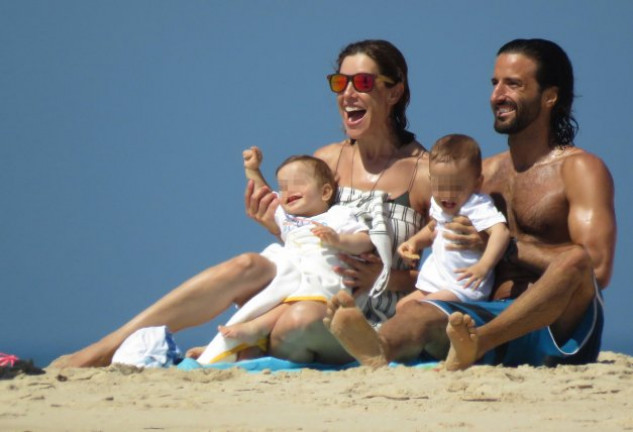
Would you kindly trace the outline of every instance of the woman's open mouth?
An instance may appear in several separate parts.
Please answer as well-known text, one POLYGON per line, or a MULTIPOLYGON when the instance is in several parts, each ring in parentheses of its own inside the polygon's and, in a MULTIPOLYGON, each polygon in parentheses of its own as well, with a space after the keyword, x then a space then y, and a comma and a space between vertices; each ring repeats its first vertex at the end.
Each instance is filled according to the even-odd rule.
POLYGON ((366 110, 355 107, 345 107, 345 111, 347 115, 347 119, 349 123, 356 123, 360 121, 365 115, 367 111, 366 110))

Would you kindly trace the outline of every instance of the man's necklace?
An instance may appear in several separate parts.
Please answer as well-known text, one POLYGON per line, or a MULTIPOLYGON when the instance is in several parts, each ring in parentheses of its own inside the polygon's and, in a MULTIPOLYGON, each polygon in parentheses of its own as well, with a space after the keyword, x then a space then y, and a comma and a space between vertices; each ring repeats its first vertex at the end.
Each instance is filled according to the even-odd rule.
MULTIPOLYGON (((373 183, 372 187, 370 190, 372 193, 376 188, 384 173, 388 168, 390 164, 394 157, 393 158, 393 154, 386 162, 384 166, 380 172, 377 179, 373 183)), ((352 158, 351 167, 351 171, 350 188, 354 189, 353 181, 354 177, 354 162, 357 151, 358 144, 355 144, 353 153, 352 158)))

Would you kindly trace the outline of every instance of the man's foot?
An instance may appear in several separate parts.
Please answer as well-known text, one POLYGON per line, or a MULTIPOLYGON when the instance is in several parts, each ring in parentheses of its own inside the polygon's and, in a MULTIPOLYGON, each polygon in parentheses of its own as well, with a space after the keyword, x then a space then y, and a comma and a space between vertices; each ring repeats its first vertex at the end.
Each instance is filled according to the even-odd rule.
POLYGON ((225 337, 235 339, 250 345, 256 344, 261 339, 267 335, 250 322, 243 323, 239 323, 228 326, 218 325, 218 331, 225 337))
POLYGON ((477 361, 478 346, 479 339, 474 320, 469 315, 458 312, 454 312, 449 316, 449 320, 446 331, 448 337, 450 341, 450 348, 445 363, 446 370, 453 371, 466 369, 477 361))
POLYGON ((327 307, 326 316, 323 321, 325 326, 346 350, 352 356, 363 365, 373 367, 380 367, 388 364, 381 344, 378 335, 366 320, 361 310, 357 308, 352 297, 344 291, 340 291, 328 302, 327 307))

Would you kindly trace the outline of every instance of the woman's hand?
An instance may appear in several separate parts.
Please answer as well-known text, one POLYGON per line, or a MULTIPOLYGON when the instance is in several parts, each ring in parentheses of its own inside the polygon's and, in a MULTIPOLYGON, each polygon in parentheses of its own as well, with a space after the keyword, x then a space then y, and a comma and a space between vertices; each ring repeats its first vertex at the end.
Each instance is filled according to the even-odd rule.
POLYGON ((333 271, 342 276, 344 285, 351 289, 353 295, 369 292, 383 267, 382 261, 378 255, 371 253, 366 253, 357 257, 343 254, 338 257, 349 267, 335 267, 333 271))
POLYGON ((480 234, 472 224, 470 220, 465 216, 460 215, 453 218, 451 222, 445 224, 446 231, 442 235, 449 241, 446 246, 447 250, 464 250, 483 251, 485 248, 487 240, 487 234, 483 230, 480 234))
POLYGON ((277 197, 266 185, 256 189, 253 181, 249 179, 245 193, 245 206, 247 215, 265 228, 275 236, 279 236, 280 232, 279 228, 275 222, 274 217, 275 212, 280 202, 277 197))

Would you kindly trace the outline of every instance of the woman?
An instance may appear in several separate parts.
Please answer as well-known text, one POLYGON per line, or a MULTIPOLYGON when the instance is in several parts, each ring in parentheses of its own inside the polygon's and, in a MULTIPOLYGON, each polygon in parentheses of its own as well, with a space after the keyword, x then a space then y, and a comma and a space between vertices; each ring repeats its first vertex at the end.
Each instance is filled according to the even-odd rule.
MULTIPOLYGON (((387 291, 366 306, 364 312, 369 320, 376 323, 395 314, 396 301, 410 291, 415 283, 415 272, 406 268, 406 264, 397 256, 395 247, 419 230, 425 221, 430 200, 430 184, 428 178, 428 154, 407 129, 406 108, 410 98, 406 62, 400 51, 387 41, 368 40, 350 44, 338 55, 338 72, 328 77, 331 88, 337 95, 337 104, 348 140, 322 147, 314 155, 325 160, 337 175, 339 186, 339 202, 345 205, 357 205, 359 199, 383 191, 389 195, 388 206, 390 221, 392 225, 393 267, 387 291)), ((323 325, 322 320, 325 315, 325 304, 316 302, 297 302, 279 320, 271 335, 270 354, 300 362, 319 361, 329 363, 346 362, 352 360, 323 325)), ((338 270, 347 286, 351 287, 356 296, 367 292, 383 266, 377 256, 369 255, 364 262, 348 257, 343 259, 350 268, 338 270)), ((248 213, 267 227, 271 226, 266 206, 255 200, 248 213)))
MULTIPOLYGON (((430 200, 427 152, 406 129, 407 122, 405 113, 409 98, 406 63, 401 53, 390 42, 369 40, 348 45, 338 57, 339 73, 329 77, 331 89, 337 93, 337 102, 348 140, 321 148, 314 154, 327 162, 337 174, 341 187, 341 203, 354 203, 362 192, 386 191, 393 199, 390 205, 392 222, 396 236, 394 247, 422 227, 430 200)), ((143 327, 165 325, 173 332, 208 322, 235 303, 240 306, 271 282, 276 272, 275 265, 259 254, 246 253, 206 270, 179 286, 121 327, 97 342, 73 354, 54 361, 52 367, 104 366, 110 364, 114 352, 129 335, 143 327)), ((350 359, 321 323, 325 313, 325 304, 301 302, 292 306, 280 319, 271 336, 271 354, 294 360, 308 361, 341 362, 350 359)), ((356 292, 367 291, 382 267, 377 256, 367 256, 366 263, 345 257, 350 269, 339 269, 347 285, 354 287, 356 292)), ((266 187, 256 190, 250 182, 245 195, 248 214, 276 234, 272 219, 276 199, 266 187)), ((407 293, 414 287, 415 273, 408 270, 392 271, 388 292, 372 303, 372 311, 381 315, 392 315, 401 287, 407 293)), ((402 261, 394 260, 394 268, 403 268, 402 261)))

